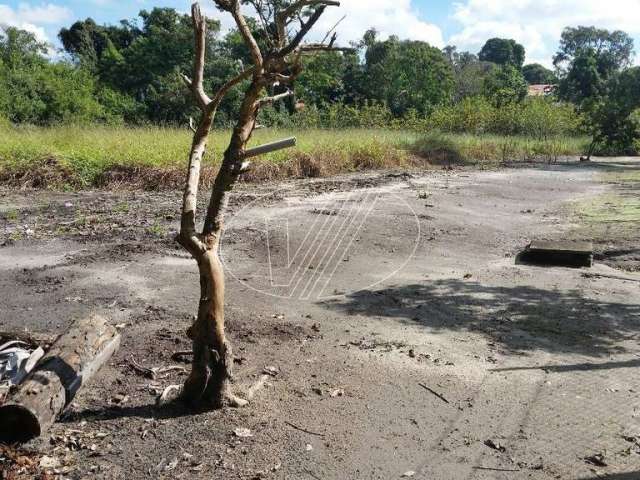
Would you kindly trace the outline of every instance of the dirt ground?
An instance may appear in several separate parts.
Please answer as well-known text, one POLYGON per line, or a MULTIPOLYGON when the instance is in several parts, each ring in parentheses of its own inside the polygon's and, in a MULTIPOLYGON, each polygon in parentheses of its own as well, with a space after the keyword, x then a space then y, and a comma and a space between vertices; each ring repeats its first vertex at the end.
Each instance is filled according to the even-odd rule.
POLYGON ((157 409, 154 398, 166 385, 183 382, 185 373, 177 368, 153 381, 131 367, 132 360, 146 367, 184 366, 171 355, 190 348, 184 333, 195 313, 198 280, 195 265, 172 241, 176 226, 180 193, 85 192, 69 193, 0 191, 0 328, 59 333, 77 316, 100 311, 123 330, 123 344, 117 356, 77 397, 66 414, 46 437, 26 447, 48 456, 65 479, 377 479, 410 478, 436 480, 529 479, 640 480, 640 234, 634 229, 595 238, 579 216, 582 203, 620 189, 603 175, 609 171, 638 172, 640 160, 612 159, 592 164, 572 164, 487 171, 382 172, 241 188, 235 195, 222 250, 228 274, 228 328, 235 347, 236 392, 242 394, 266 372, 269 378, 247 409, 192 413, 176 405, 157 409), (515 257, 533 238, 594 240, 598 261, 589 269, 535 267, 516 264, 515 257))

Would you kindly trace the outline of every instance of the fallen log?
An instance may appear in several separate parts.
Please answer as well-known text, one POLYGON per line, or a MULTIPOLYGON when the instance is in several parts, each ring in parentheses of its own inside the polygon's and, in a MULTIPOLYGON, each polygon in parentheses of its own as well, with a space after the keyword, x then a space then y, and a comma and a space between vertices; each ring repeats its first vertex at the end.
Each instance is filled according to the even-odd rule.
POLYGON ((75 322, 67 332, 59 337, 53 344, 51 348, 34 369, 0 408, 0 442, 8 443, 25 442, 37 437, 46 431, 71 402, 80 388, 87 383, 118 349, 120 344, 120 336, 115 328, 100 316, 94 315, 75 322))

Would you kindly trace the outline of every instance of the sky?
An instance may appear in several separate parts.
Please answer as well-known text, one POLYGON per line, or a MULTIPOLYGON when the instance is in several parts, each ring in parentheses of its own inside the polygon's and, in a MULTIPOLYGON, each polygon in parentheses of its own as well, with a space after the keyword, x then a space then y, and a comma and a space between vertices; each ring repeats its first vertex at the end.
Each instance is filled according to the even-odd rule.
MULTIPOLYGON (((513 38, 526 47, 528 63, 540 63, 551 67, 551 58, 556 50, 562 29, 566 26, 593 25, 604 28, 624 30, 633 37, 640 52, 640 0, 406 0, 342 0, 342 7, 328 9, 317 28, 318 33, 331 28, 343 15, 348 17, 338 26, 339 40, 344 43, 359 39, 368 28, 375 27, 383 38, 394 34, 403 39, 413 39, 426 41, 435 46, 456 45, 459 49, 477 53, 487 39, 493 37, 513 38)), ((134 19, 140 10, 161 6, 173 7, 187 13, 192 2, 188 0, 51 0, 46 1, 0 0, 0 25, 12 25, 34 32, 39 38, 59 47, 56 36, 61 27, 70 25, 76 20, 90 17, 99 23, 116 23, 119 19, 134 19)), ((209 16, 219 18, 226 29, 231 26, 229 19, 213 8, 212 0, 201 0, 201 4, 209 16)), ((640 56, 636 56, 636 64, 640 64, 640 56)))

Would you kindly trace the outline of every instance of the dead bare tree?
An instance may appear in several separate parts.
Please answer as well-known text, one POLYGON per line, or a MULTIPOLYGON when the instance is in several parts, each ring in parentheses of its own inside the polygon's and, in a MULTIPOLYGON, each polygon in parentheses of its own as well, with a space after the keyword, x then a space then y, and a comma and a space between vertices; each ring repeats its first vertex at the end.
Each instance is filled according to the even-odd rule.
POLYGON ((233 361, 231 346, 225 335, 224 310, 225 281, 223 269, 218 252, 223 226, 223 220, 230 192, 239 178, 249 167, 248 158, 291 145, 295 142, 290 140, 248 150, 247 145, 256 126, 256 119, 261 107, 281 100, 293 94, 289 88, 302 71, 302 58, 308 53, 335 49, 336 34, 320 43, 302 43, 328 6, 340 6, 336 0, 213 0, 218 9, 231 15, 251 55, 252 65, 221 86, 212 98, 208 96, 203 86, 205 58, 206 22, 197 3, 192 5, 192 16, 195 35, 195 58, 192 78, 183 77, 202 113, 198 125, 191 125, 194 133, 183 200, 180 232, 176 240, 195 258, 199 268, 201 293, 197 317, 188 333, 193 343, 193 356, 192 370, 182 389, 181 397, 190 404, 214 407, 225 405, 242 406, 247 401, 232 395, 229 386, 233 361), (202 229, 199 234, 196 229, 196 210, 201 164, 217 108, 230 90, 243 82, 248 82, 238 114, 238 118, 213 186, 202 229), (264 31, 264 48, 259 46, 241 10, 241 3, 254 8, 264 31), (288 87, 286 92, 270 96, 266 95, 275 86, 288 87))

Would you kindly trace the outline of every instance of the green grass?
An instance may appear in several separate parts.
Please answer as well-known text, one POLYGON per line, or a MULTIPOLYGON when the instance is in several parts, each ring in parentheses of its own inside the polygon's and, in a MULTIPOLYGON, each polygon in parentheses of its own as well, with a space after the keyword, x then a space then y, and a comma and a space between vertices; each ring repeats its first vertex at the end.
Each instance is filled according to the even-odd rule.
MULTIPOLYGON (((146 188, 176 187, 181 184, 191 140, 191 132, 186 129, 151 127, 137 128, 60 126, 48 128, 26 127, 0 127, 0 184, 53 188, 87 188, 131 183, 146 188)), ((257 181, 295 176, 321 176, 359 170, 423 165, 427 162, 438 163, 453 151, 458 162, 469 164, 497 163, 506 160, 518 160, 546 154, 553 155, 576 154, 582 151, 585 142, 581 139, 566 139, 549 142, 537 142, 522 138, 487 136, 430 134, 424 135, 407 131, 366 129, 308 130, 291 131, 266 129, 256 131, 250 146, 296 135, 298 142, 296 147, 261 157, 246 179, 257 181)), ((210 181, 229 139, 229 131, 213 131, 204 163, 203 181, 210 181)))
POLYGON ((608 172, 601 175, 603 182, 616 185, 612 192, 596 196, 586 201, 582 201, 577 204, 576 209, 581 224, 586 230, 602 237, 611 239, 637 236, 637 230, 640 223, 640 199, 636 193, 640 187, 640 170, 622 172, 608 172))
POLYGON ((513 162, 538 160, 555 161, 564 156, 573 156, 584 152, 588 146, 588 139, 579 137, 562 137, 546 139, 537 139, 520 136, 479 135, 461 134, 449 134, 437 132, 431 132, 421 137, 413 146, 414 152, 434 163, 447 164, 461 164, 481 166, 493 166, 513 162))

